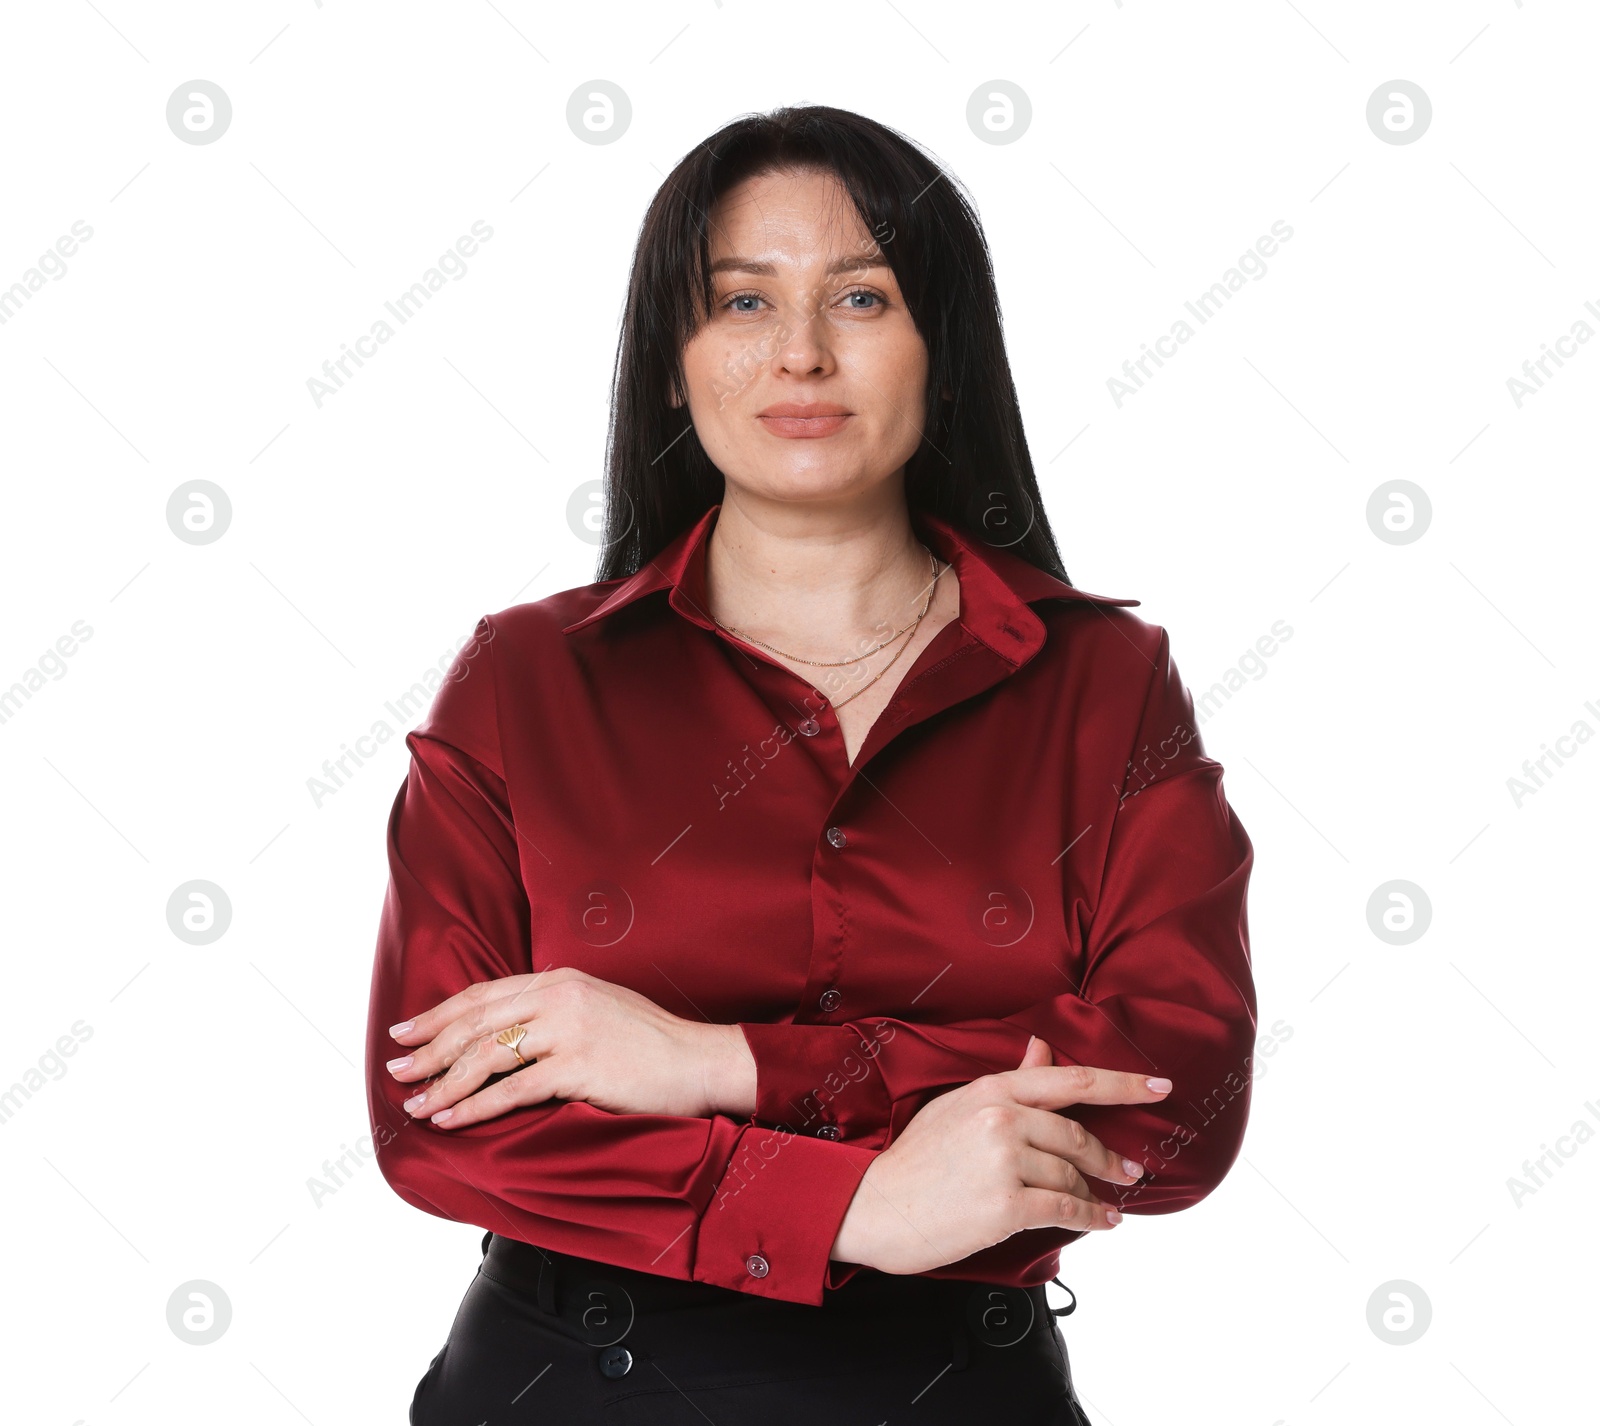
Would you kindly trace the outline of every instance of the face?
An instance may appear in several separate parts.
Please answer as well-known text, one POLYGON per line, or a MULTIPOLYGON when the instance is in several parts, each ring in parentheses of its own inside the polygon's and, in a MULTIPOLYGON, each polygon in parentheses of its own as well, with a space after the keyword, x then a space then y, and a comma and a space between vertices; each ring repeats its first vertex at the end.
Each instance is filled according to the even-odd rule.
POLYGON ((761 174, 730 190, 712 212, 710 254, 714 298, 711 316, 684 349, 689 414, 702 445, 730 486, 767 499, 816 501, 855 496, 898 476, 920 442, 929 355, 879 247, 834 176, 814 171, 761 174))

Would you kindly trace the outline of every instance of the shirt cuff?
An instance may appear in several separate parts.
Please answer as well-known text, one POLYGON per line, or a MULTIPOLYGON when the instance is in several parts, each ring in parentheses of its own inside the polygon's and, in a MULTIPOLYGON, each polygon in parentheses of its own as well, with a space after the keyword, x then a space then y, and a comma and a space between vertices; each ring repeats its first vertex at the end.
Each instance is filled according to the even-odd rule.
POLYGON ((864 1175, 879 1151, 753 1125, 745 1127, 712 1200, 700 1220, 693 1279, 746 1293, 815 1306, 822 1306, 824 1286, 837 1286, 854 1272, 834 1277, 829 1258, 841 1224, 864 1175))
POLYGON ((864 1031, 852 1025, 775 1024, 739 1022, 757 1070, 755 1119, 809 1136, 847 1140, 868 1148, 886 1148, 893 1104, 877 1061, 884 1042, 872 1037, 870 1022, 864 1031))

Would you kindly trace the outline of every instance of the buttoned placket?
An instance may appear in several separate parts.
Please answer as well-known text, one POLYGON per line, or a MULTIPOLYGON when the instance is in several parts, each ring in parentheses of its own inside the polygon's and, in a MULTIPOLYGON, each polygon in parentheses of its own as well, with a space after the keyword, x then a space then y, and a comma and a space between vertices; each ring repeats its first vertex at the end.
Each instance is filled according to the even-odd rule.
MULTIPOLYGON (((1026 664, 1045 644, 1045 625, 1031 606, 965 547, 959 534, 930 535, 955 568, 960 590, 959 616, 940 629, 920 652, 868 732, 852 763, 847 760, 843 735, 831 701, 795 671, 718 625, 704 606, 703 548, 681 547, 677 579, 668 575, 660 564, 651 565, 651 577, 665 581, 669 609, 721 642, 729 665, 763 701, 831 784, 834 794, 816 825, 810 888, 813 923, 807 978, 793 1013, 793 1024, 843 1023, 866 1008, 850 1001, 850 932, 853 889, 860 884, 860 860, 882 822, 865 815, 878 793, 865 769, 901 732, 994 686, 1026 664)), ((843 1134, 824 1108, 811 1133, 836 1140, 843 1134)), ((1053 594, 1068 587, 1033 570, 1031 578, 1050 582, 1044 592, 1053 594)), ((746 1263, 755 1276, 767 1263, 756 1253, 746 1263)), ((708 537, 709 519, 696 528, 702 539, 708 537)), ((626 585, 614 598, 629 598, 626 585)))
MULTIPOLYGON (((813 931, 807 980, 792 1018, 796 1024, 823 1024, 847 1020, 865 1007, 851 1005, 848 993, 848 932, 853 884, 851 826, 864 797, 878 797, 865 773, 868 766, 900 733, 1009 676, 1043 644, 1043 625, 1033 616, 1038 629, 1035 642, 1009 621, 1002 627, 1027 649, 1016 663, 1000 656, 957 619, 945 625, 923 649, 867 733, 853 763, 846 760, 843 735, 831 701, 816 709, 817 691, 791 669, 711 624, 706 632, 724 641, 730 662, 776 714, 800 735, 795 739, 829 775, 835 791, 820 820, 814 851, 811 884, 813 931)), ((839 1141, 843 1133, 824 1107, 816 1124, 799 1127, 822 1139, 839 1141)), ((767 1275, 769 1261, 757 1252, 746 1259, 746 1271, 755 1278, 767 1275)))
MULTIPOLYGON (((679 611, 727 645, 730 664, 752 685, 776 715, 801 736, 796 739, 828 775, 835 790, 817 829, 811 881, 813 932, 808 976, 794 1013, 795 1023, 827 1024, 862 1012, 849 1001, 848 931, 852 896, 852 829, 866 800, 877 796, 865 774, 868 764, 904 731, 1003 680, 1021 666, 995 652, 958 619, 947 624, 925 646, 869 730, 852 763, 846 761, 843 734, 830 701, 817 708, 819 691, 792 669, 680 607, 679 611), (809 720, 817 726, 809 735, 799 726, 809 720)), ((823 1137, 838 1137, 838 1127, 824 1123, 812 1131, 823 1137)), ((1005 631, 1027 645, 1023 631, 1007 623, 1005 631)), ((1025 649, 1023 661, 1042 645, 1042 624, 1038 641, 1025 649)))

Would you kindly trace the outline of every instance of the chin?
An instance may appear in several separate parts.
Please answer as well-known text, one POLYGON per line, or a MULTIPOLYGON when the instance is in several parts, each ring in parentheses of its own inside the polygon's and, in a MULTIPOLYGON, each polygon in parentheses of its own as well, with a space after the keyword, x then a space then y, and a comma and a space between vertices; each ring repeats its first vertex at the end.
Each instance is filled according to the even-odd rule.
POLYGON ((856 495, 887 478, 898 466, 891 466, 881 475, 864 474, 859 464, 838 462, 808 463, 797 468, 778 462, 767 462, 754 472, 746 464, 743 473, 729 482, 769 499, 801 503, 824 501, 856 495))

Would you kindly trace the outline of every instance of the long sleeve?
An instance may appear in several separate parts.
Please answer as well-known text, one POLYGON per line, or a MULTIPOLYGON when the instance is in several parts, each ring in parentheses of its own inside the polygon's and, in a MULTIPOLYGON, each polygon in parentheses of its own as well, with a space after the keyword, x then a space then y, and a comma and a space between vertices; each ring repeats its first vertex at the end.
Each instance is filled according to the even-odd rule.
POLYGON ((485 617, 452 666, 422 725, 406 737, 412 760, 387 825, 389 881, 379 924, 367 1028, 367 1098, 381 1172, 404 1201, 435 1215, 604 1262, 789 1301, 820 1304, 829 1273, 828 1254, 840 1223, 875 1150, 799 1136, 750 1120, 613 1114, 582 1102, 544 1102, 454 1131, 414 1120, 400 1106, 415 1090, 391 1076, 384 1065, 399 1052, 387 1029, 472 984, 530 971, 530 906, 502 760, 498 724, 493 622, 485 617))
POLYGON ((1146 1178, 1127 1190, 1096 1182, 1096 1192, 1132 1212, 1170 1212, 1195 1204, 1220 1183, 1238 1154, 1247 1117, 1256 1011, 1246 920, 1246 889, 1253 858, 1250 840, 1223 795, 1220 765, 1203 753, 1190 701, 1161 629, 1152 674, 1114 804, 1108 792, 1110 827, 1078 980, 1063 967, 1062 993, 1004 1016, 934 1024, 866 1016, 842 1025, 741 1024, 757 1065, 757 1121, 794 1125, 817 1113, 838 1127, 842 1142, 884 1148, 931 1096, 989 1073, 1016 1068, 1032 1034, 1049 1043, 1055 1061, 1168 1076, 1175 1087, 1163 1103, 1146 1106, 1080 1106, 1065 1110, 1114 1150, 1146 1164, 1146 1178))

